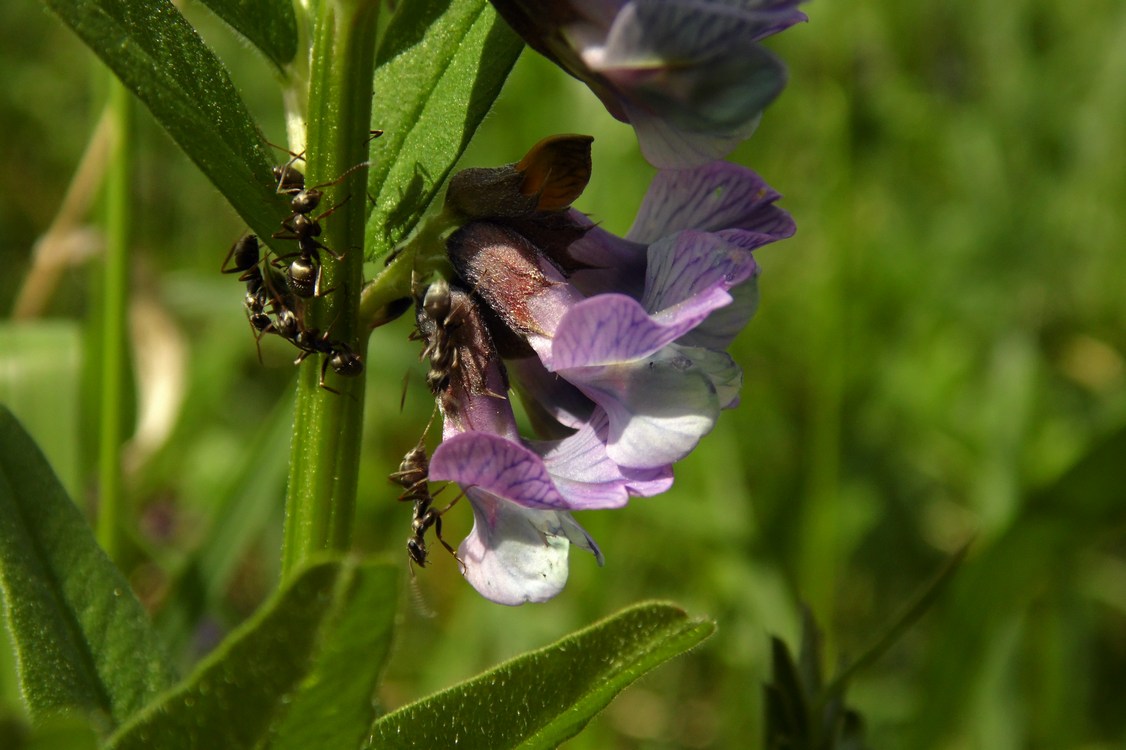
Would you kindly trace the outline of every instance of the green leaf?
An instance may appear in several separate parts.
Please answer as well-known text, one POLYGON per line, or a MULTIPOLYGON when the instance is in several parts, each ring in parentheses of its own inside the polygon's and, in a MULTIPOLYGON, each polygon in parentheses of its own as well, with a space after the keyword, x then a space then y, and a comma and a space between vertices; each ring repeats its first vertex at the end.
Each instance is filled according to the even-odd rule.
POLYGON ((400 709, 378 720, 366 747, 372 750, 393 750, 397 748, 457 748, 492 750, 511 748, 553 748, 576 734, 619 692, 648 671, 693 647, 715 631, 713 621, 689 619, 681 609, 665 603, 647 603, 630 608, 545 648, 518 657, 467 682, 400 709))
POLYGON ((114 72, 149 109, 155 118, 216 186, 256 233, 268 237, 289 213, 284 202, 276 193, 265 143, 225 68, 170 2, 149 0, 43 0, 114 72))
MULTIPOLYGON (((211 747, 229 750, 257 747, 278 731, 293 732, 309 749, 355 747, 365 735, 374 714, 372 696, 387 652, 393 618, 398 569, 393 565, 334 561, 319 563, 304 570, 201 663, 191 676, 146 708, 110 740, 110 748, 160 748, 164 750, 211 747)), ((298 746, 277 739, 273 747, 298 746)))
POLYGON ((288 712, 272 733, 274 739, 266 746, 272 750, 337 750, 341 748, 358 748, 367 736, 376 714, 373 703, 374 694, 389 652, 397 601, 394 591, 399 574, 398 566, 389 565, 376 568, 361 568, 353 581, 331 631, 322 636, 323 648, 313 669, 306 677, 288 705, 288 712))
POLYGON ((265 54, 279 69, 294 59, 297 48, 297 31, 295 17, 291 0, 202 0, 211 10, 265 54))
POLYGON ((6 621, 17 652, 21 690, 33 718, 71 711, 92 717, 99 730, 108 731, 142 707, 174 679, 144 611, 129 588, 129 584, 98 547, 86 521, 66 495, 42 454, 9 411, 0 405, 0 590, 3 594, 6 621))
POLYGON ((376 203, 368 219, 366 245, 374 258, 389 250, 413 228, 436 195, 494 101, 524 45, 484 0, 468 0, 452 3, 447 0, 418 0, 403 5, 388 27, 377 55, 373 127, 385 131, 373 144, 368 188, 376 203))

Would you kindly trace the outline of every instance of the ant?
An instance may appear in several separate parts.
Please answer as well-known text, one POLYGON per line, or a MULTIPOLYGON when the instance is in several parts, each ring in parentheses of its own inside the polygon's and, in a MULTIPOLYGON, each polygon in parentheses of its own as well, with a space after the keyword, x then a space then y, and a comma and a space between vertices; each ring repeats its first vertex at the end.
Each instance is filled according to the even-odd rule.
POLYGON ((305 327, 299 314, 295 309, 299 301, 290 294, 279 290, 286 288, 279 277, 280 273, 267 261, 266 254, 261 252, 259 240, 255 235, 249 233, 235 242, 221 266, 221 273, 240 273, 239 280, 246 282, 247 288, 244 304, 250 323, 256 334, 256 344, 265 333, 274 333, 290 342, 301 352, 294 364, 298 364, 311 354, 326 354, 321 370, 320 387, 335 393, 340 393, 325 383, 328 367, 342 377, 355 377, 363 372, 363 360, 344 343, 330 340, 328 330, 322 334, 318 329, 305 327))
POLYGON ((256 334, 256 342, 267 332, 281 333, 282 327, 291 328, 296 324, 296 316, 274 289, 280 282, 276 272, 265 260, 265 254, 260 254, 260 244, 256 235, 247 234, 233 244, 220 269, 223 274, 241 273, 238 280, 246 283, 247 288, 244 303, 249 322, 256 334), (267 269, 264 276, 262 267, 267 269), (232 260, 234 265, 229 267, 232 260))
POLYGON ((294 364, 299 364, 312 354, 325 354, 320 375, 319 386, 328 391, 339 395, 339 391, 327 385, 325 380, 329 367, 341 377, 356 377, 363 373, 364 369, 362 358, 357 354, 344 342, 331 340, 328 329, 322 333, 319 329, 298 326, 292 336, 284 336, 301 351, 294 364))
POLYGON ((417 445, 406 453, 397 471, 389 475, 389 480, 405 488, 398 501, 412 501, 414 505, 411 525, 412 535, 407 539, 406 546, 410 564, 425 567, 429 556, 424 536, 430 528, 434 526, 437 539, 455 559, 460 562, 454 549, 442 536, 442 516, 460 500, 460 494, 448 505, 440 511, 433 507, 434 497, 429 490, 429 464, 424 442, 430 426, 429 423, 417 445))
POLYGON ((460 363, 457 346, 453 340, 452 332, 460 323, 460 307, 455 311, 452 292, 449 283, 444 279, 440 278, 428 286, 420 304, 421 312, 432 324, 433 330, 419 334, 428 341, 419 358, 430 360, 430 368, 426 377, 427 385, 433 394, 438 395, 448 387, 451 375, 458 367, 460 363))
POLYGON ((311 215, 320 204, 323 194, 321 188, 337 184, 357 169, 368 166, 369 162, 363 162, 347 170, 334 180, 309 188, 305 187, 304 176, 290 166, 295 160, 303 157, 299 154, 293 154, 291 161, 283 166, 273 168, 278 181, 277 193, 293 196, 290 202, 292 215, 282 222, 282 229, 272 235, 273 239, 294 240, 298 242, 298 252, 278 259, 279 262, 288 256, 294 258, 288 265, 286 276, 290 287, 294 293, 303 298, 324 296, 333 290, 321 291, 322 266, 320 252, 324 251, 339 261, 343 256, 327 247, 317 239, 322 233, 321 222, 348 201, 348 196, 324 212, 316 216, 311 215))

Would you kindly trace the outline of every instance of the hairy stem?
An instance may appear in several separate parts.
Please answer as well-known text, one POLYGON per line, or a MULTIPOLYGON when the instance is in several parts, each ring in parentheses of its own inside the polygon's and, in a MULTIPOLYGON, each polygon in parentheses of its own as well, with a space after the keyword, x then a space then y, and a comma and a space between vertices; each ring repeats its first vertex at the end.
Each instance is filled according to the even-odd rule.
MULTIPOLYGON (((323 187, 320 213, 335 208, 323 221, 322 242, 342 259, 322 250, 323 273, 322 288, 334 290, 308 304, 305 325, 329 331, 329 340, 343 343, 363 357, 368 331, 357 323, 362 278, 364 221, 366 205, 365 168, 356 168, 367 159, 378 7, 377 0, 325 0, 316 11, 309 93, 306 185, 323 187)), ((346 552, 351 542, 360 453, 364 389, 364 377, 341 378, 323 364, 325 355, 311 355, 303 363, 298 380, 286 514, 283 576, 290 577, 305 560, 319 552, 346 552), (321 387, 322 373, 326 384, 337 394, 321 387)))

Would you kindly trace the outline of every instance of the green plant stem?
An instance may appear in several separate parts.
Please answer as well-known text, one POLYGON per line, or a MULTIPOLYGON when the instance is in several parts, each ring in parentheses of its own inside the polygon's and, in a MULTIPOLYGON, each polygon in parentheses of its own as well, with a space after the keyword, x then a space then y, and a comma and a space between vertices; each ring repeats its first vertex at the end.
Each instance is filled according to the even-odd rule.
POLYGON ((123 436, 123 411, 126 382, 126 324, 128 285, 129 197, 130 163, 128 146, 131 114, 131 95, 115 77, 110 75, 109 93, 111 116, 115 124, 115 145, 106 178, 106 237, 103 282, 103 313, 102 317, 99 457, 99 506, 96 527, 98 541, 110 558, 120 563, 127 518, 122 493, 121 447, 123 436))
POLYGON ((423 221, 415 232, 397 247, 393 258, 381 272, 365 285, 361 293, 359 316, 360 321, 370 326, 379 325, 384 319, 384 313, 393 302, 415 292, 414 287, 416 281, 422 282, 434 271, 449 264, 444 248, 446 239, 465 219, 444 210, 438 214, 423 221))
MULTIPOLYGON (((369 330, 359 325, 357 316, 362 278, 364 221, 366 204, 365 169, 354 169, 367 159, 379 3, 375 0, 325 0, 318 9, 314 27, 308 115, 306 185, 323 185, 321 212, 337 207, 323 222, 323 244, 342 256, 340 260, 322 250, 323 271, 322 288, 335 290, 309 303, 305 325, 331 331, 331 340, 345 342, 363 357, 369 330)), ((324 355, 308 356, 299 373, 287 500, 283 576, 290 579, 304 561, 322 551, 345 552, 351 542, 361 443, 364 377, 340 378, 328 368, 326 382, 337 394, 320 387, 324 355)))

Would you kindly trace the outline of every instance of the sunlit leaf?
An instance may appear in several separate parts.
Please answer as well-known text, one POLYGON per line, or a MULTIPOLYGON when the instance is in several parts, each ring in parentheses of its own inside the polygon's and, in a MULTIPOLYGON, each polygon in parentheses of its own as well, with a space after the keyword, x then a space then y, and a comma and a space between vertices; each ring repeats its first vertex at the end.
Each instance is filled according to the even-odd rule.
POLYGON ((142 607, 131 592, 129 584, 99 548, 86 521, 67 496, 40 451, 8 410, 0 405, 0 581, 7 624, 17 652, 21 690, 33 717, 69 712, 90 716, 101 730, 110 730, 139 709, 174 679, 142 607))
POLYGON ((149 109, 155 118, 216 186, 254 231, 268 237, 288 213, 284 202, 275 194, 270 163, 262 137, 225 68, 171 3, 148 0, 43 0, 114 72, 149 109))
MULTIPOLYGON (((160 748, 164 750, 212 747, 227 750, 258 747, 280 727, 297 739, 317 730, 317 737, 344 738, 346 744, 304 744, 304 748, 356 746, 369 726, 373 711, 371 698, 387 651, 396 598, 397 568, 387 565, 326 562, 308 567, 200 663, 192 675, 150 705, 109 740, 111 748, 160 748)), ((273 746, 290 747, 288 739, 273 746)))
POLYGON ((374 568, 361 568, 351 584, 351 590, 344 592, 345 602, 338 618, 321 637, 322 647, 314 667, 291 697, 284 718, 272 730, 272 740, 265 746, 273 750, 298 750, 358 748, 367 736, 375 716, 374 695, 385 662, 388 656, 397 602, 394 592, 399 572, 393 565, 374 568))
POLYGON ((376 722, 367 749, 390 750, 397 748, 461 748, 487 750, 511 748, 554 748, 580 731, 618 692, 652 669, 698 644, 714 632, 714 622, 690 619, 683 611, 669 604, 652 603, 635 606, 545 648, 518 657, 467 682, 389 714, 376 722))
POLYGON ((390 24, 377 55, 373 126, 385 132, 373 145, 369 189, 376 202, 368 221, 366 245, 378 255, 387 251, 411 230, 444 182, 495 99, 524 44, 500 19, 486 1, 478 0, 450 3, 439 0, 420 0, 403 4, 390 24))
POLYGON ((202 0, 212 11, 257 47, 279 68, 292 61, 297 51, 297 32, 292 0, 202 0))

